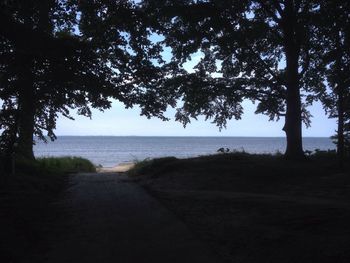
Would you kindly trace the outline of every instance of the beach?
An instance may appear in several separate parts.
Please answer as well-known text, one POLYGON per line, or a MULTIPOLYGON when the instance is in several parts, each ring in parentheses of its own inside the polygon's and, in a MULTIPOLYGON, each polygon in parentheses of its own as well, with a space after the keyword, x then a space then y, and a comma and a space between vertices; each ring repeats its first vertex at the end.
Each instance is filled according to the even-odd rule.
POLYGON ((99 173, 124 173, 128 171, 134 167, 135 165, 135 163, 122 163, 112 167, 97 167, 96 170, 99 173))

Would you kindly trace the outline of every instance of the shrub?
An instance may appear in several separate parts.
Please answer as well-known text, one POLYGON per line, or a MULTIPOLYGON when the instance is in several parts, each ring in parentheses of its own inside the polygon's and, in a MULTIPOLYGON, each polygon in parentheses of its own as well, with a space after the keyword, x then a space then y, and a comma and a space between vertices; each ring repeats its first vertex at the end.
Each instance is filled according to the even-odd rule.
POLYGON ((174 157, 162 157, 164 158, 150 159, 148 158, 142 161, 135 161, 135 165, 132 169, 128 171, 128 175, 130 176, 139 175, 153 174, 154 171, 161 171, 167 167, 167 166, 175 161, 179 160, 178 159, 174 157))

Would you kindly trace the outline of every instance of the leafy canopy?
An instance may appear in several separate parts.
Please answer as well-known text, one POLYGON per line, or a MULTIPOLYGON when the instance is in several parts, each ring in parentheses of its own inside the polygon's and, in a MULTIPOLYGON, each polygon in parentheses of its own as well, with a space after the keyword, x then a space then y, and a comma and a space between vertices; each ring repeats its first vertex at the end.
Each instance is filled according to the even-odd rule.
POLYGON ((145 12, 155 19, 150 22, 155 31, 160 35, 164 36, 163 44, 172 49, 172 60, 166 66, 169 78, 163 83, 164 89, 177 90, 177 95, 182 101, 182 105, 178 109, 176 118, 185 124, 199 115, 204 115, 207 119, 211 119, 220 127, 225 126, 228 119, 241 117, 243 110, 241 103, 246 98, 258 103, 256 112, 269 115, 271 120, 280 118, 286 114, 287 67, 286 63, 287 35, 289 27, 294 30, 295 40, 291 43, 296 49, 296 58, 299 66, 298 77, 298 89, 303 90, 302 117, 305 123, 309 126, 311 114, 305 109, 312 101, 310 96, 315 89, 320 89, 324 86, 322 76, 316 71, 318 54, 312 52, 311 45, 316 42, 315 25, 314 21, 320 1, 286 1, 282 4, 278 1, 249 1, 199 0, 165 1, 143 0, 141 5, 145 12), (183 66, 193 55, 198 53, 202 56, 193 73, 189 73, 184 70, 183 66), (288 4, 292 5, 294 17, 290 20, 288 4))

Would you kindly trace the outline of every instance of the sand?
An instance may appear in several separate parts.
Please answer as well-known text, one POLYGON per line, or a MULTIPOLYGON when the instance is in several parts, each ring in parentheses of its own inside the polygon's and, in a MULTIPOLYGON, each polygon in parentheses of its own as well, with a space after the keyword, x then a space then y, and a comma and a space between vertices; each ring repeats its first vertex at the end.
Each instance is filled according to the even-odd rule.
POLYGON ((121 163, 123 164, 119 164, 113 167, 101 167, 96 169, 97 172, 100 173, 116 173, 114 172, 122 173, 126 172, 133 168, 135 164, 133 163, 121 163))

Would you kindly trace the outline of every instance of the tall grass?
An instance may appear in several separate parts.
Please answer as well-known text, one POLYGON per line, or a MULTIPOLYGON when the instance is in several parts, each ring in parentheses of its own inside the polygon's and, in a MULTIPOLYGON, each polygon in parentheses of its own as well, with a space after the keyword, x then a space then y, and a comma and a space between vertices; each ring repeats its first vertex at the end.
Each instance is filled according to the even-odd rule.
POLYGON ((44 158, 38 158, 37 161, 40 167, 51 171, 55 171, 65 173, 89 172, 95 172, 96 170, 95 166, 88 160, 80 157, 46 157, 44 158))

